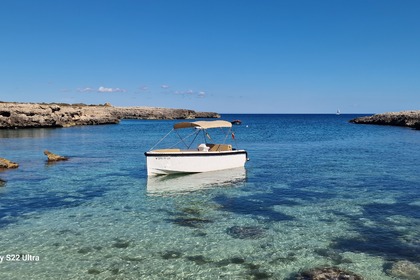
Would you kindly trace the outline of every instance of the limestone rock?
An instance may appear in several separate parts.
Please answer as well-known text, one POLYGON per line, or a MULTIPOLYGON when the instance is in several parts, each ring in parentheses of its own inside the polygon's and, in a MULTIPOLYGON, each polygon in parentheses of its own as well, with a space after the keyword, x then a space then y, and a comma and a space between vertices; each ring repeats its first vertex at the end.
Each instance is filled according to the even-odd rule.
POLYGON ((104 109, 108 107, 98 105, 70 104, 60 104, 14 103, 0 102, 0 128, 25 128, 48 127, 66 127, 76 125, 107 124, 114 123, 118 123, 120 120, 109 111, 104 109))
POLYGON ((50 152, 47 150, 45 150, 44 153, 48 158, 49 163, 50 162, 61 161, 69 160, 67 159, 69 158, 61 156, 50 152))
POLYGON ((219 114, 212 112, 197 112, 192 110, 184 109, 161 108, 157 107, 112 107, 113 114, 121 119, 184 119, 207 118, 220 118, 219 114))
POLYGON ((0 158, 0 168, 4 168, 9 169, 18 168, 19 165, 16 163, 11 161, 4 158, 0 158))
POLYGON ((0 102, 0 128, 26 128, 49 127, 66 127, 80 125, 89 125, 112 124, 118 123, 122 119, 182 119, 205 118, 220 118, 219 114, 212 112, 196 112, 192 110, 148 107, 113 107, 109 102, 102 105, 66 104, 24 103, 0 102))
POLYGON ((405 279, 418 280, 420 280, 420 264, 416 264, 408 261, 398 261, 392 265, 391 269, 387 271, 387 273, 394 277, 405 279))
POLYGON ((321 268, 314 268, 307 271, 302 272, 298 275, 296 279, 299 280, 323 280, 327 279, 344 280, 363 280, 363 277, 362 277, 351 272, 346 271, 339 269, 341 268, 333 267, 325 267, 321 268))
POLYGON ((416 129, 420 129, 420 110, 415 111, 390 112, 381 114, 376 114, 372 116, 368 116, 356 118, 350 121, 351 123, 362 124, 368 124, 387 125, 400 126, 411 127, 416 129))

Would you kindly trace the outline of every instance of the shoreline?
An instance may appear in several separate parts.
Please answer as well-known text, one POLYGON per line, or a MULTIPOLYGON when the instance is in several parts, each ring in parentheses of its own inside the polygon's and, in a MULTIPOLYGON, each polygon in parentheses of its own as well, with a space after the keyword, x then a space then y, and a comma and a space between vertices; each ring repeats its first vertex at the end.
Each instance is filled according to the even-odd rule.
POLYGON ((158 107, 115 107, 108 103, 101 105, 73 104, 59 103, 30 103, 8 102, 0 102, 0 129, 35 128, 46 128, 67 127, 83 125, 117 124, 123 119, 184 119, 207 118, 220 118, 219 114, 215 112, 199 112, 187 109, 162 108, 158 107))

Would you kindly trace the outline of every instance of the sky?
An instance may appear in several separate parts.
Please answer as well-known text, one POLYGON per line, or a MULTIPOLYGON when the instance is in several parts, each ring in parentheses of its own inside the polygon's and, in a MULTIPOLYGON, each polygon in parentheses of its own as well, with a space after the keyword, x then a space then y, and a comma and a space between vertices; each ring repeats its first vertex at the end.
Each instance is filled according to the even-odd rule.
POLYGON ((98 104, 110 103, 115 106, 147 106, 190 109, 223 113, 335 113, 338 108, 343 113, 376 113, 407 110, 420 110, 420 1, 414 0, 154 0, 0 0, 0 101, 17 102, 52 102, 98 104))

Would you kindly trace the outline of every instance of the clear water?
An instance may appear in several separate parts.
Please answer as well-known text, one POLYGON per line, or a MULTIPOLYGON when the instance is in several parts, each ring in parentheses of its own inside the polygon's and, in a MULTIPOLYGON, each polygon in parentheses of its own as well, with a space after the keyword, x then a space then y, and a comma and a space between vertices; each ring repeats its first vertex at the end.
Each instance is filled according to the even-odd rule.
POLYGON ((250 158, 245 170, 153 180, 147 180, 144 153, 169 131, 174 121, 126 120, 117 125, 77 127, 62 129, 0 130, 0 156, 19 163, 19 169, 0 172, 0 178, 7 181, 6 186, 0 189, 0 256, 20 255, 21 261, 4 260, 0 264, 0 279, 293 279, 299 271, 320 266, 334 266, 351 271, 368 279, 395 279, 386 271, 394 261, 403 260, 418 263, 420 258, 420 132, 404 128, 349 124, 350 115, 223 115, 224 120, 241 119, 243 124, 234 128, 238 147, 246 149, 250 158), (47 165, 44 149, 69 157, 70 161, 47 165), (33 260, 21 260, 29 255, 33 260))

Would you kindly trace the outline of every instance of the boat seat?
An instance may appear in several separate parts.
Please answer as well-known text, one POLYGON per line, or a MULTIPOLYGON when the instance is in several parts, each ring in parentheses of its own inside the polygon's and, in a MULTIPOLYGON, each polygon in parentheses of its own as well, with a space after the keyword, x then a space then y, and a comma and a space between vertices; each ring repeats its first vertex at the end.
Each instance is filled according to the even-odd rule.
POLYGON ((232 151, 232 145, 226 144, 208 144, 206 145, 210 148, 209 151, 232 151))

